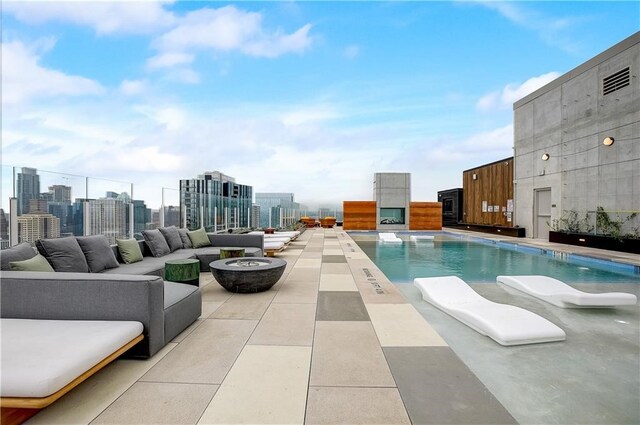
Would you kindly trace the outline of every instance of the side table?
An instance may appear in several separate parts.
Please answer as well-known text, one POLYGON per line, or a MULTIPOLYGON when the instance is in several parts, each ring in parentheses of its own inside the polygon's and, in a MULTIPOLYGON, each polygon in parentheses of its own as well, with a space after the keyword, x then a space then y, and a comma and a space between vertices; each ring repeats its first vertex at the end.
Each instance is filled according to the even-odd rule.
POLYGON ((164 277, 165 280, 173 282, 184 283, 199 286, 200 262, 198 259, 180 259, 176 260, 169 260, 165 262, 164 277))

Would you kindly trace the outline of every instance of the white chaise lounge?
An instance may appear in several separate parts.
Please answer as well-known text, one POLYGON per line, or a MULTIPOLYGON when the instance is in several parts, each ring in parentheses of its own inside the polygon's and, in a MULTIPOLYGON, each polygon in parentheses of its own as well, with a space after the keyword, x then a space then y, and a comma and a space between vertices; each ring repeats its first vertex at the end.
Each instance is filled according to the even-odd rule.
POLYGON ((379 233, 379 240, 384 243, 403 243, 402 239, 398 238, 395 233, 379 233))
POLYGON ((267 257, 271 257, 275 256, 276 253, 279 252, 283 251, 285 247, 285 243, 281 241, 273 241, 267 240, 265 239, 263 247, 264 252, 267 257))
POLYGON ((481 296, 470 287, 466 282, 455 276, 423 278, 414 278, 414 284, 421 291, 423 299, 476 331, 493 339, 500 344, 504 346, 549 342, 565 340, 566 336, 564 331, 549 321, 538 315, 527 310, 514 306, 492 302, 481 296))
POLYGON ((430 235, 413 235, 409 237, 412 242, 427 241, 433 242, 434 238, 434 236, 430 235))
POLYGON ((629 305, 635 305, 637 302, 637 298, 634 294, 614 292, 610 293, 589 293, 578 290, 557 279, 546 276, 536 275, 530 275, 526 276, 497 276, 497 282, 562 308, 587 308, 610 307, 629 305))
POLYGON ((143 326, 140 322, 126 321, 38 320, 1 318, 2 334, 1 338, 2 366, 0 382, 1 394, 0 404, 2 408, 39 409, 49 405, 143 339, 143 326))

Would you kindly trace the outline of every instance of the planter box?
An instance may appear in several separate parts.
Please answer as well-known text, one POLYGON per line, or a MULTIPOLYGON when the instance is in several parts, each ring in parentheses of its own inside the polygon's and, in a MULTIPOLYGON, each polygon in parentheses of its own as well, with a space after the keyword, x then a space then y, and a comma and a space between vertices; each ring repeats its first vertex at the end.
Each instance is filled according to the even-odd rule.
POLYGON ((550 231, 549 234, 549 241, 559 243, 603 249, 622 252, 640 254, 640 239, 626 239, 618 240, 614 238, 606 236, 586 234, 569 233, 550 231))

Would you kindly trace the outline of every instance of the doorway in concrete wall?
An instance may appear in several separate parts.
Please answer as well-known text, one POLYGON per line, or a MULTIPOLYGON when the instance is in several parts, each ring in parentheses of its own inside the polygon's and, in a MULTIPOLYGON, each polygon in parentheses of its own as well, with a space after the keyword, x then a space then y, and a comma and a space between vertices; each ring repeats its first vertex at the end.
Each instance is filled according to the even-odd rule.
POLYGON ((548 240, 549 236, 549 223, 551 220, 551 188, 534 189, 534 238, 544 239, 548 240))

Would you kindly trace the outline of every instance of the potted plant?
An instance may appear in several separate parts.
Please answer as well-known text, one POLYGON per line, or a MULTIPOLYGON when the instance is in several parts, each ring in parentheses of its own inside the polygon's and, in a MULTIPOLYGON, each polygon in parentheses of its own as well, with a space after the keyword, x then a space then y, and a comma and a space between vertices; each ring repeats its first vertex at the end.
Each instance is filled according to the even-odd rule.
POLYGON ((580 218, 576 210, 564 211, 559 219, 555 219, 550 224, 549 241, 553 242, 625 252, 640 254, 640 225, 633 227, 630 232, 624 233, 623 229, 626 223, 632 223, 637 216, 635 212, 625 217, 611 218, 602 206, 598 206, 595 212, 595 226, 591 224, 588 213, 585 214, 584 218, 580 218))

